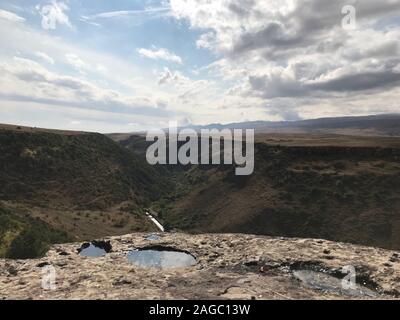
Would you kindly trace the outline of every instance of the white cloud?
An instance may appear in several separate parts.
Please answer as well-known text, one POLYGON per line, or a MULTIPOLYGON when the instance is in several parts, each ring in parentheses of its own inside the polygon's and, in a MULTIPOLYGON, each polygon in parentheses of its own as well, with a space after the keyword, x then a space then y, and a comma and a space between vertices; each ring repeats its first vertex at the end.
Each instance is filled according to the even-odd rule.
POLYGON ((141 10, 128 10, 114 11, 104 12, 90 16, 91 17, 83 16, 84 19, 87 19, 92 18, 90 19, 99 18, 117 18, 131 16, 148 15, 157 14, 155 15, 162 14, 166 14, 170 11, 168 7, 155 7, 153 8, 148 8, 141 10))
POLYGON ((100 26, 103 20, 116 20, 120 23, 124 23, 130 25, 140 25, 146 22, 154 19, 158 19, 168 17, 171 15, 170 9, 168 5, 157 7, 151 7, 140 10, 123 10, 102 12, 97 14, 89 15, 84 15, 80 17, 80 20, 96 26, 100 26))
POLYGON ((13 22, 25 22, 25 18, 19 16, 14 13, 4 10, 0 9, 0 19, 4 19, 13 22))
POLYGON ((158 84, 161 85, 169 83, 180 84, 190 81, 189 78, 186 77, 179 72, 177 71, 173 72, 168 68, 164 68, 163 72, 160 73, 158 79, 158 84))
POLYGON ((149 97, 138 95, 135 96, 125 95, 117 91, 103 88, 89 81, 75 77, 60 75, 50 71, 37 62, 26 58, 14 57, 11 61, 0 63, 0 71, 3 76, 0 80, 0 97, 2 100, 7 99, 17 101, 31 101, 39 103, 58 105, 109 112, 124 114, 137 114, 146 115, 154 117, 166 117, 169 113, 168 111, 160 112, 158 100, 149 97))
POLYGON ((123 123, 140 122, 141 129, 155 126, 164 128, 168 123, 168 118, 174 118, 180 114, 186 115, 189 111, 185 106, 179 105, 174 92, 157 85, 156 75, 152 76, 147 68, 143 68, 117 56, 97 50, 92 50, 48 33, 36 29, 26 24, 12 24, 7 20, 0 19, 0 41, 2 45, 0 51, 0 118, 9 123, 34 123, 38 126, 65 127, 64 118, 61 110, 68 110, 68 120, 74 114, 85 114, 85 125, 90 125, 92 130, 105 131, 133 131, 132 127, 127 128, 123 123), (47 65, 43 59, 33 53, 42 52, 56 61, 54 65, 47 65), (83 71, 67 76, 64 64, 69 64, 79 71, 76 67, 83 68, 83 71), (51 112, 53 119, 46 122, 45 117, 51 112), (43 113, 36 111, 43 106, 43 113), (18 57, 14 57, 18 51, 18 57))
POLYGON ((50 64, 54 64, 55 63, 54 59, 50 57, 50 56, 43 52, 35 52, 34 55, 44 61, 50 64))
POLYGON ((155 60, 162 60, 176 63, 178 64, 182 64, 182 60, 181 57, 180 57, 175 54, 170 52, 166 49, 153 47, 152 49, 146 49, 142 48, 138 49, 138 53, 143 57, 144 57, 155 60))
POLYGON ((66 55, 65 53, 65 58, 68 64, 69 64, 73 67, 78 71, 83 74, 84 74, 86 70, 90 70, 90 66, 80 58, 77 54, 71 53, 67 53, 66 55))
POLYGON ((376 107, 386 111, 389 103, 393 107, 400 85, 400 47, 399 43, 400 35, 399 21, 393 25, 394 18, 400 13, 400 0, 354 0, 350 2, 356 9, 357 22, 355 31, 342 29, 342 7, 349 4, 347 0, 328 1, 322 0, 244 0, 239 3, 234 0, 211 1, 205 0, 170 0, 171 10, 176 19, 188 21, 192 28, 204 31, 197 40, 197 46, 214 52, 223 57, 203 69, 230 87, 227 91, 228 96, 220 106, 226 105, 228 97, 238 105, 246 105, 249 99, 253 99, 253 106, 261 106, 268 114, 285 118, 295 118, 298 112, 310 115, 310 111, 343 114, 364 114, 367 109, 365 102, 367 97, 374 101, 376 107), (335 105, 340 100, 342 106, 351 103, 352 108, 340 108, 335 105), (386 99, 376 99, 384 94, 386 99))
POLYGON ((96 69, 99 73, 106 74, 107 74, 108 70, 105 66, 99 63, 96 65, 96 69))
POLYGON ((36 8, 42 17, 41 24, 43 29, 48 30, 55 30, 57 27, 57 25, 64 25, 68 27, 72 27, 68 15, 64 12, 69 10, 69 7, 63 2, 58 2, 54 0, 49 4, 42 6, 38 5, 36 8))

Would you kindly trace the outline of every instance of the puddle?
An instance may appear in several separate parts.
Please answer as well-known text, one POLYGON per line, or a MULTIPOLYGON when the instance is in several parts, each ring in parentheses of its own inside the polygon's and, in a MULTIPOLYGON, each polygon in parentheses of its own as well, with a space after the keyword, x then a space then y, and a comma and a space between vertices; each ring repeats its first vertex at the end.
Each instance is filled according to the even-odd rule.
POLYGON ((147 268, 156 268, 160 269, 177 268, 189 267, 196 264, 196 260, 191 254, 171 248, 163 247, 152 247, 140 249, 129 252, 127 256, 128 261, 140 267, 147 268))
POLYGON ((308 270, 297 270, 293 272, 294 277, 301 281, 306 287, 316 290, 319 290, 327 293, 331 293, 348 296, 357 297, 378 297, 379 294, 363 286, 357 284, 355 289, 344 289, 342 286, 342 279, 334 277, 325 273, 308 270))
POLYGON ((148 235, 145 239, 151 241, 155 241, 161 239, 161 237, 156 234, 152 234, 148 235))
POLYGON ((84 243, 78 251, 79 255, 87 257, 102 257, 104 256, 111 251, 111 245, 109 242, 101 241, 94 241, 90 243, 84 243))

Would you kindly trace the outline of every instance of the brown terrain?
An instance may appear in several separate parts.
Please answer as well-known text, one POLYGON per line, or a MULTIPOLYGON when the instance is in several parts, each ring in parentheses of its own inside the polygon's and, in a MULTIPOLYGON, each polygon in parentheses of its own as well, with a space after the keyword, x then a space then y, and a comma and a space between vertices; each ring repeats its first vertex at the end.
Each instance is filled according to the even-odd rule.
POLYGON ((307 134, 301 133, 294 134, 288 133, 260 133, 255 136, 256 142, 273 145, 307 147, 313 146, 318 147, 328 146, 335 147, 361 147, 384 148, 400 148, 400 137, 370 136, 359 136, 355 135, 311 133, 307 134))
POLYGON ((111 251, 102 257, 87 257, 77 254, 83 243, 56 245, 41 259, 27 260, 0 260, 0 299, 223 299, 360 299, 393 299, 398 297, 400 292, 400 253, 381 249, 320 240, 257 236, 236 234, 212 234, 192 235, 175 233, 159 234, 157 240, 147 240, 147 234, 138 233, 102 239, 111 244, 111 251), (128 261, 126 256, 130 250, 142 250, 147 248, 158 250, 179 250, 189 253, 196 258, 195 265, 182 268, 171 268, 165 269, 141 267, 128 261), (347 273, 342 273, 343 266, 354 266, 356 274, 356 288, 346 288, 341 284, 347 273), (55 271, 54 288, 42 287, 43 274, 50 265, 55 271))

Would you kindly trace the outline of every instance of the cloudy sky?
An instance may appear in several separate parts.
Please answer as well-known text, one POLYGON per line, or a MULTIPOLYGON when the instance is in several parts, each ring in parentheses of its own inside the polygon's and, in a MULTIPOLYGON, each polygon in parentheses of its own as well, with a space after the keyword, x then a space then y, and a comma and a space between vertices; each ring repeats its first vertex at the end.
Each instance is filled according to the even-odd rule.
POLYGON ((32 0, 1 0, 0 8, 0 122, 42 127, 109 132, 124 132, 166 126, 169 120, 177 120, 181 124, 195 124, 222 123, 257 120, 291 120, 344 115, 359 115, 400 112, 400 0, 144 0, 91 0, 36 1, 32 0))

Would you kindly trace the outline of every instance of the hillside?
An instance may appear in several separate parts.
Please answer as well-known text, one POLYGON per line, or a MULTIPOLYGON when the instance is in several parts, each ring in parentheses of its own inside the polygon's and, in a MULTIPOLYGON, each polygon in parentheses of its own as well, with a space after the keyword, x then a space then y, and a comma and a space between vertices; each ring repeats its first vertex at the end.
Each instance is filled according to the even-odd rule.
POLYGON ((63 230, 76 239, 81 239, 112 234, 118 234, 134 231, 152 230, 152 226, 143 216, 143 208, 159 197, 168 186, 167 180, 138 156, 103 135, 91 133, 71 133, 40 130, 28 130, 16 127, 3 127, 0 131, 0 191, 0 201, 13 215, 20 216, 28 215, 56 228, 63 230))
POLYGON ((13 200, 45 205, 72 205, 77 208, 94 209, 104 209, 130 199, 138 204, 145 204, 160 195, 165 180, 161 180, 156 171, 144 161, 103 135, 95 134, 68 135, 40 132, 34 133, 0 130, 0 163, 3 169, 1 173, 1 180, 5 182, 0 187, 0 198, 4 200, 13 200))
MULTIPOLYGON (((177 187, 166 197, 154 204, 154 209, 158 212, 169 228, 199 233, 208 232, 237 232, 276 236, 304 237, 319 238, 396 249, 400 249, 400 196, 400 139, 381 137, 368 138, 351 136, 288 134, 276 134, 272 135, 257 135, 255 169, 253 175, 246 177, 236 177, 232 166, 217 166, 165 167, 173 172, 177 187)), ((143 136, 134 136, 120 142, 140 154, 145 150, 143 136)))

